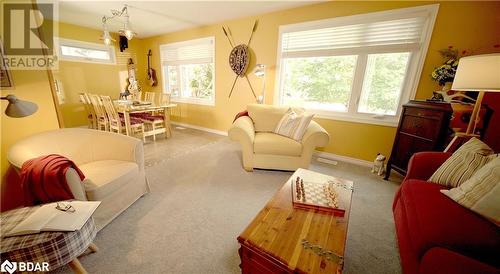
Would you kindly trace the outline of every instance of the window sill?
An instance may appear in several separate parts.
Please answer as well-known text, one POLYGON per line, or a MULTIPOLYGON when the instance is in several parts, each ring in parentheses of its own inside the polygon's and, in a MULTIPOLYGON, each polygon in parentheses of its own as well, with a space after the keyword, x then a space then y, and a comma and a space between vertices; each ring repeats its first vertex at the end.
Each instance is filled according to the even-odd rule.
POLYGON ((327 112, 315 110, 308 110, 308 112, 315 114, 315 117, 323 119, 343 121, 350 122, 358 123, 375 125, 391 127, 398 127, 399 118, 396 116, 382 116, 379 118, 374 118, 375 115, 366 114, 368 115, 359 114, 355 116, 351 114, 345 113, 337 113, 327 112))
POLYGON ((194 104, 198 105, 215 106, 215 100, 198 99, 192 98, 187 98, 171 97, 171 101, 177 103, 194 104))

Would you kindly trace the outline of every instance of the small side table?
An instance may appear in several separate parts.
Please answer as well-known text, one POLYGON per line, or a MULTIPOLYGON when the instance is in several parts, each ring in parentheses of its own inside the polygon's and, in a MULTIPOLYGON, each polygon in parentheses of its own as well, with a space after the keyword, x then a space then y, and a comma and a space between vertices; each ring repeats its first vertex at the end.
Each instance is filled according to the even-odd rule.
POLYGON ((16 209, 5 212, 0 215, 1 238, 0 253, 2 261, 7 260, 14 262, 28 262, 39 263, 48 262, 50 272, 62 266, 67 264, 72 268, 75 273, 87 273, 77 258, 88 249, 95 253, 99 248, 92 243, 97 233, 93 218, 89 219, 80 230, 72 232, 45 232, 21 236, 5 237, 3 235, 11 230, 39 207, 35 206, 16 209))

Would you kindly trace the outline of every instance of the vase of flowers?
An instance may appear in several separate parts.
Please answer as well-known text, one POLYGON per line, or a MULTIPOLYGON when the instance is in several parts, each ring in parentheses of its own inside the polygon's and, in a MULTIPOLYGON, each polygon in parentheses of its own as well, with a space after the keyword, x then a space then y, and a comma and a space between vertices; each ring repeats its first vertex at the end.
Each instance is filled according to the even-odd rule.
POLYGON ((454 79, 460 58, 468 54, 466 50, 460 52, 456 49, 453 48, 453 46, 450 46, 446 49, 440 50, 439 52, 445 61, 441 66, 437 67, 432 71, 431 76, 434 81, 438 82, 439 85, 443 87, 442 91, 447 91, 451 89, 451 84, 454 79))

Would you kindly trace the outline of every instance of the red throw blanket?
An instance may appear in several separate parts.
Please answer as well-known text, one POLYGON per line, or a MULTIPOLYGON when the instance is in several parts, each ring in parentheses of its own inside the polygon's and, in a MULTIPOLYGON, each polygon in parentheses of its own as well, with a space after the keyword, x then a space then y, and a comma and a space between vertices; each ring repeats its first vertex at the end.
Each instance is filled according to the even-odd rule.
POLYGON ((75 169, 82 181, 85 177, 81 170, 72 161, 63 156, 55 154, 51 154, 35 158, 27 161, 22 165, 21 174, 21 185, 24 192, 25 206, 40 204, 64 200, 73 199, 74 197, 66 181, 66 173, 69 167, 75 169))
POLYGON ((246 109, 245 111, 239 112, 235 117, 233 121, 233 123, 239 118, 243 116, 249 116, 248 112, 246 109))

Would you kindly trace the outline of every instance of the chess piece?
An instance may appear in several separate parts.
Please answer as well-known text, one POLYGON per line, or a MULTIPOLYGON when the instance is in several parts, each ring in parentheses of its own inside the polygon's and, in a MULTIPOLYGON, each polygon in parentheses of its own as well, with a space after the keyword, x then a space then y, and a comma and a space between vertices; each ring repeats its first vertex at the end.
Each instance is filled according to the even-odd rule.
POLYGON ((304 202, 306 201, 305 192, 303 180, 301 179, 300 181, 302 196, 304 202))

